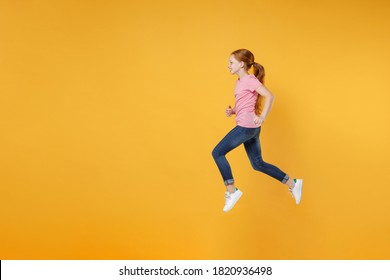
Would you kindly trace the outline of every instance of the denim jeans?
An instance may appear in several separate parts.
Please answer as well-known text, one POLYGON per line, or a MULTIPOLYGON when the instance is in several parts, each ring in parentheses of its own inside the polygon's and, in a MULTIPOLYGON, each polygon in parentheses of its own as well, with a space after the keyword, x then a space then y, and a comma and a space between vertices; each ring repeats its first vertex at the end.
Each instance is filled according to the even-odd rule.
POLYGON ((256 170, 262 172, 284 183, 288 181, 289 177, 288 175, 275 166, 263 161, 261 151, 259 135, 260 135, 261 127, 255 128, 246 128, 239 126, 237 126, 229 132, 212 151, 212 155, 218 167, 223 179, 225 185, 234 184, 234 181, 231 168, 226 158, 226 154, 243 143, 252 166, 256 170))

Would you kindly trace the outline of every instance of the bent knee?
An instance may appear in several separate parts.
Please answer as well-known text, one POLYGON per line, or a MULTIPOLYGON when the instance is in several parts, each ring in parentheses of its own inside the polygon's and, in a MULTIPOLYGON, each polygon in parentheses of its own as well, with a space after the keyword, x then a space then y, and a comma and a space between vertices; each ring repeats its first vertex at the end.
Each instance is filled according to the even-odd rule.
POLYGON ((216 158, 220 156, 220 154, 216 148, 215 147, 212 151, 212 154, 213 158, 216 158))
POLYGON ((257 160, 259 161, 251 162, 253 169, 257 171, 261 171, 265 169, 265 162, 260 160, 257 160))

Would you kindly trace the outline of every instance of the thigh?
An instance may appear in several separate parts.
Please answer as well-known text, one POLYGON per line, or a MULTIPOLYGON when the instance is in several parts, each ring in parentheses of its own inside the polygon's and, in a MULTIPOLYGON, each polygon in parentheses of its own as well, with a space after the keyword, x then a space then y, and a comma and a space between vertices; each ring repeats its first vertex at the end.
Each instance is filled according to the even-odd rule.
POLYGON ((218 151, 218 153, 223 154, 227 154, 227 153, 250 139, 250 134, 249 136, 245 128, 239 126, 237 126, 231 130, 219 143, 215 148, 215 151, 218 151))
POLYGON ((256 158, 262 158, 261 147, 260 142, 260 138, 259 138, 261 127, 252 135, 252 137, 243 143, 247 154, 251 162, 254 162, 256 158))

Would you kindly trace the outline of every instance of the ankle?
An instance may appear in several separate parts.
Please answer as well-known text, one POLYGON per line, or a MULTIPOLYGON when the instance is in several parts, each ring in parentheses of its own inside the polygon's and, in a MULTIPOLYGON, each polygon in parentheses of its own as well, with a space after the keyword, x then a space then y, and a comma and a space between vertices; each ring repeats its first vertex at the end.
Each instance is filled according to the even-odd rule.
POLYGON ((291 189, 293 189, 295 186, 295 180, 294 180, 291 178, 290 177, 286 183, 287 186, 291 189))
POLYGON ((228 185, 227 187, 226 185, 226 190, 230 193, 232 194, 233 192, 234 194, 237 189, 234 185, 228 185))

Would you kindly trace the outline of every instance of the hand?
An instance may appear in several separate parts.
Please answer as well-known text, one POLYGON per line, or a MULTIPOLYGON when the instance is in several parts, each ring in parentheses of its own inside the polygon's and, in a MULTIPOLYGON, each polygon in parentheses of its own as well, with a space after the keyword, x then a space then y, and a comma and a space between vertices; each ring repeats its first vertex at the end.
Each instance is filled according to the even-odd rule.
POLYGON ((260 126, 264 123, 265 120, 264 117, 260 116, 256 116, 254 119, 254 123, 257 125, 261 125, 260 126))
POLYGON ((226 107, 226 115, 227 117, 231 117, 234 113, 234 112, 230 105, 229 105, 227 109, 226 107))

